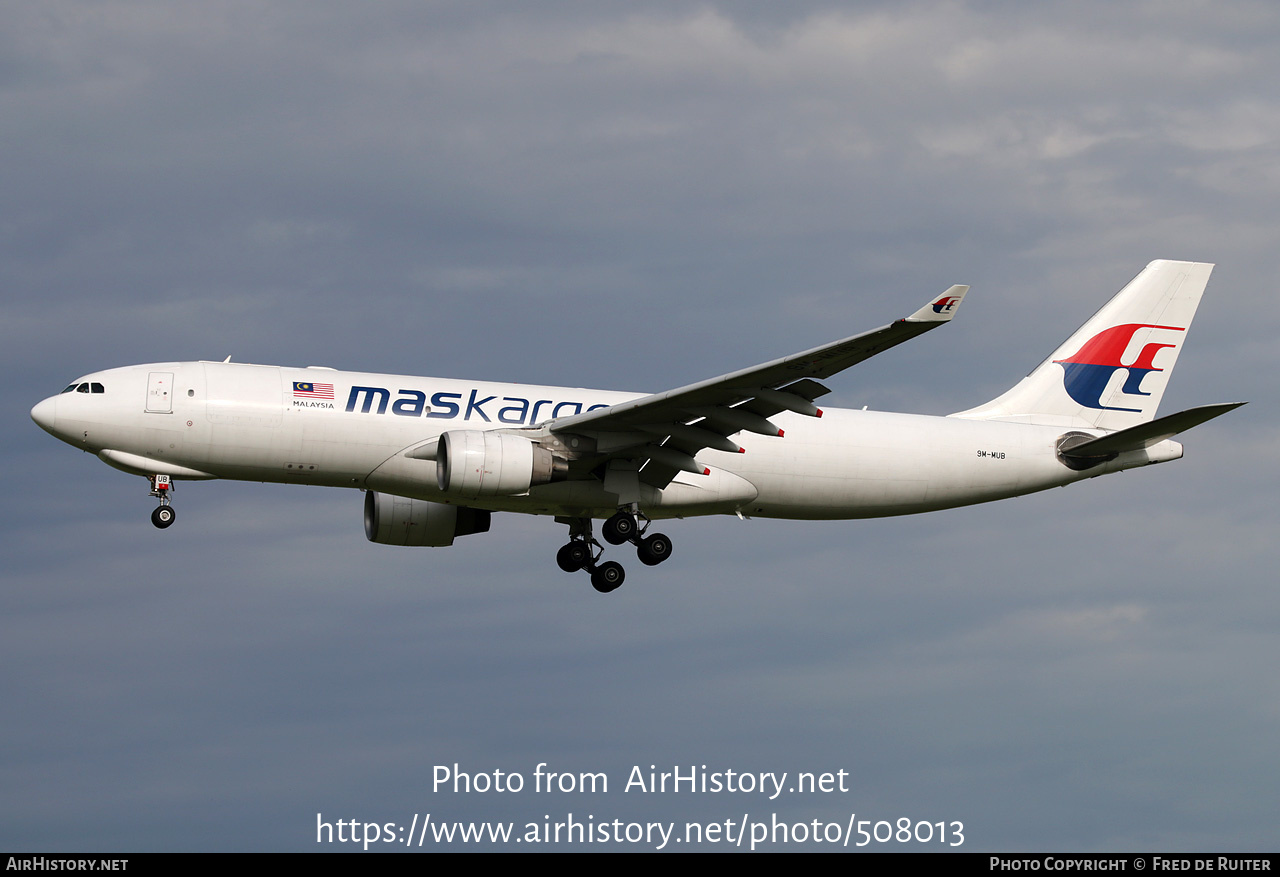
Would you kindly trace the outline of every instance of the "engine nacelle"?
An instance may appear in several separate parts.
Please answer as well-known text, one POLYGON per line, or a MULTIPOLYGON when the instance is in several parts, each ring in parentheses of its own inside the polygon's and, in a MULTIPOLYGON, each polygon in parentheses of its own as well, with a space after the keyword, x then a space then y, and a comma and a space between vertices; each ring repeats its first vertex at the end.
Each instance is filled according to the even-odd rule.
POLYGON ((432 546, 439 547, 451 545, 455 537, 485 532, 490 529, 491 515, 489 511, 456 506, 369 491, 366 495, 364 513, 365 532, 368 540, 376 543, 403 546, 432 546))
POLYGON ((518 495, 527 492, 531 486, 559 480, 567 469, 567 462, 558 459, 548 450, 521 436, 498 432, 475 430, 449 430, 440 436, 436 454, 438 485, 441 491, 463 498, 518 495))

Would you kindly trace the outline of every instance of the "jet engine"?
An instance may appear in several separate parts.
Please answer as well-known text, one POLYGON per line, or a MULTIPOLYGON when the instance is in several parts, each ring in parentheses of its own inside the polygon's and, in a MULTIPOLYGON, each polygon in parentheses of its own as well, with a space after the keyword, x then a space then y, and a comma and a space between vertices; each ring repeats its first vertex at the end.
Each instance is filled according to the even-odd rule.
POLYGON ((491 512, 487 511, 409 498, 369 491, 366 495, 364 513, 365 532, 369 541, 382 544, 405 546, 431 546, 438 547, 451 545, 455 537, 485 532, 490 529, 491 512))
POLYGON ((463 498, 518 495, 527 492, 532 486, 562 479, 567 471, 567 462, 554 456, 552 452, 521 436, 490 431, 472 430, 449 430, 440 436, 436 454, 438 486, 442 492, 463 498))

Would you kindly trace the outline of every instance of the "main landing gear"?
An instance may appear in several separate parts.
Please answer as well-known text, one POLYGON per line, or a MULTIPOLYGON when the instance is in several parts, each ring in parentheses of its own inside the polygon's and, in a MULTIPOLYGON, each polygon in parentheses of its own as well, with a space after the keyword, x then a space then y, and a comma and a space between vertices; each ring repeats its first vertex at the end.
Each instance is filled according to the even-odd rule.
MULTIPOLYGON (((592 585, 598 592, 607 593, 619 587, 625 579, 625 572, 621 564, 613 561, 599 562, 603 554, 603 546, 592 537, 592 522, 590 518, 557 518, 559 522, 568 524, 570 528, 570 541, 559 549, 556 562, 562 570, 570 573, 585 569, 590 572, 592 585)), ((604 523, 601 528, 605 540, 614 546, 629 542, 636 545, 638 558, 646 565, 655 566, 668 558, 672 550, 671 540, 661 532, 644 537, 651 521, 634 507, 630 509, 621 509, 604 523)))
POLYGON ((147 477, 152 487, 149 495, 159 499, 159 506, 152 511, 151 520, 154 526, 161 529, 165 529, 173 524, 176 517, 175 509, 171 505, 170 496, 173 486, 168 475, 153 475, 147 477))

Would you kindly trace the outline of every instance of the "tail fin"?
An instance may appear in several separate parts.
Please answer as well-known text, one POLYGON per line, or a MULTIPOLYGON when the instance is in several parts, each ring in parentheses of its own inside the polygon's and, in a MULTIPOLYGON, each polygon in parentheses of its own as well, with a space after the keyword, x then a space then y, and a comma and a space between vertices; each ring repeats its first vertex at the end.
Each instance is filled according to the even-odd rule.
POLYGON ((1004 394, 982 406, 951 415, 967 419, 997 420, 1112 430, 1124 429, 1153 420, 1213 266, 1208 263, 1156 260, 1149 265, 1021 382, 1004 394))

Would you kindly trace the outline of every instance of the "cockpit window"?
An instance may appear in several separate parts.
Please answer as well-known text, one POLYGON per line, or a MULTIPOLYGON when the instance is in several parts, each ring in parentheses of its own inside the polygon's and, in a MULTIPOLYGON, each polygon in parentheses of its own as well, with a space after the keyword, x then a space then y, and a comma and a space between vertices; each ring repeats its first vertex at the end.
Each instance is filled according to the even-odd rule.
POLYGON ((84 393, 101 394, 105 394, 105 388, 103 384, 98 382, 81 382, 71 384, 60 393, 64 394, 74 392, 84 393))

